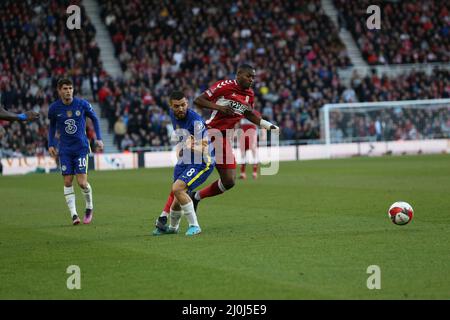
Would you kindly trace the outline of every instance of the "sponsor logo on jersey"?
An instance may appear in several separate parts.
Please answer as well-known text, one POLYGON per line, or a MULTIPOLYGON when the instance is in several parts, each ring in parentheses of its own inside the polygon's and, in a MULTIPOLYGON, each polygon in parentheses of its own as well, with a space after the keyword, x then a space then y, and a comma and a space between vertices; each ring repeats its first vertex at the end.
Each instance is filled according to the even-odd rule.
POLYGON ((77 132, 77 128, 76 123, 74 119, 68 119, 63 123, 66 125, 65 129, 66 133, 71 135, 76 133, 77 132))
POLYGON ((230 100, 230 104, 229 105, 234 109, 235 113, 244 114, 245 111, 249 109, 248 108, 247 106, 236 101, 230 100))

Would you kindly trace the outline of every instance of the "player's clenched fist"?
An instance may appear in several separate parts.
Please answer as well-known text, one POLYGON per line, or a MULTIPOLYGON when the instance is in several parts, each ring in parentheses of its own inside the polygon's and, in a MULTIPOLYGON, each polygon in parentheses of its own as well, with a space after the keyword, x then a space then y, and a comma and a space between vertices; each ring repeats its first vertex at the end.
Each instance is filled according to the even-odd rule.
POLYGON ((96 142, 95 143, 98 151, 102 151, 104 148, 104 144, 102 140, 96 140, 96 142))
POLYGON ((208 146, 208 141, 205 139, 198 140, 196 141, 193 135, 189 135, 185 143, 187 147, 194 151, 196 151, 203 152, 205 148, 209 147, 208 146))
POLYGON ((40 116, 40 114, 36 112, 32 111, 27 111, 26 113, 25 111, 26 119, 26 120, 30 121, 38 119, 40 116))
POLYGON ((219 111, 227 115, 232 115, 234 114, 234 110, 233 109, 230 105, 230 101, 226 99, 222 98, 221 98, 215 102, 218 107, 218 111, 219 111))

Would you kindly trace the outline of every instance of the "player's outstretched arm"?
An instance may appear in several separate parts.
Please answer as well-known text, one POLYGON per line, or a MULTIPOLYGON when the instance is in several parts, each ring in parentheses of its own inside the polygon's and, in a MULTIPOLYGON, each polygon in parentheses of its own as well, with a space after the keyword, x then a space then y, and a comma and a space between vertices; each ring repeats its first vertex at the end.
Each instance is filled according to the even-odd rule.
POLYGON ((279 131, 279 127, 275 125, 270 122, 263 119, 259 116, 254 113, 254 112, 250 110, 246 110, 244 113, 244 115, 248 120, 257 125, 268 130, 272 130, 279 131))
POLYGON ((228 104, 220 105, 212 102, 207 99, 203 93, 202 95, 201 95, 194 99, 194 104, 198 107, 202 109, 204 108, 208 109, 215 110, 222 112, 228 115, 233 115, 234 113, 233 108, 231 108, 228 104))
POLYGON ((0 108, 0 119, 2 120, 15 121, 21 121, 34 120, 39 118, 39 113, 37 113, 33 111, 28 111, 24 113, 18 114, 11 112, 8 111, 1 107, 0 108))

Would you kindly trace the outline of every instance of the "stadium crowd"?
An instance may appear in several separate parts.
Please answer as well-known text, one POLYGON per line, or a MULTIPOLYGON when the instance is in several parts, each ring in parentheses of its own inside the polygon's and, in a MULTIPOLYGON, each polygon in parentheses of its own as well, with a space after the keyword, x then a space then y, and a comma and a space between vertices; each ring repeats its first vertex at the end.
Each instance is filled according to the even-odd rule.
POLYGON ((365 59, 370 65, 445 62, 450 62, 450 16, 448 2, 439 0, 417 1, 380 1, 376 3, 380 8, 380 29, 369 30, 366 23, 369 16, 366 12, 368 7, 374 4, 371 0, 350 1, 344 0, 333 0, 339 12, 339 22, 340 26, 347 29, 351 32, 365 59))
POLYGON ((433 106, 429 105, 422 108, 403 108, 399 106, 389 108, 382 110, 343 110, 336 112, 332 112, 330 116, 330 136, 332 142, 374 141, 410 140, 431 139, 448 138, 450 135, 450 111, 448 106, 433 106))
MULTIPOLYGON (((38 122, 18 123, 1 122, 0 133, 0 149, 3 156, 42 155, 46 152, 48 125, 47 113, 49 104, 57 97, 55 88, 57 79, 62 76, 68 76, 73 80, 75 92, 80 93, 94 92, 95 98, 101 78, 106 76, 103 70, 99 55, 100 51, 95 41, 95 29, 82 8, 81 30, 71 31, 66 26, 66 17, 67 1, 55 0, 44 2, 38 0, 20 1, 0 1, 0 57, 0 102, 2 106, 10 111, 19 113, 25 110, 33 110, 42 114, 38 122)), ((91 139, 93 134, 91 125, 88 129, 91 139)), ((71 4, 80 4, 80 1, 71 1, 71 4)))
MULTIPOLYGON (((182 88, 192 100, 217 80, 234 77, 235 67, 244 62, 251 62, 256 68, 256 108, 267 120, 280 124, 282 140, 300 139, 307 140, 320 138, 319 108, 326 103, 441 98, 450 96, 449 71, 436 69, 431 76, 419 71, 393 78, 375 74, 362 78, 355 73, 348 87, 339 80, 336 68, 350 66, 350 61, 336 29, 321 9, 319 0, 295 2, 254 0, 251 7, 241 2, 197 1, 143 3, 139 1, 113 0, 100 0, 101 14, 108 29, 123 71, 123 78, 112 79, 103 71, 98 48, 94 40, 95 30, 86 15, 81 31, 72 32, 65 28, 65 1, 54 0, 45 5, 33 0, 27 3, 7 1, 0 4, 0 14, 7 18, 0 20, 0 84, 2 105, 11 111, 19 112, 33 108, 43 115, 36 123, 3 123, 0 132, 0 148, 5 156, 45 154, 46 150, 48 121, 46 117, 48 105, 55 97, 55 83, 58 77, 66 74, 75 81, 75 95, 93 93, 92 99, 99 102, 102 116, 108 119, 110 133, 114 133, 116 146, 122 151, 133 147, 168 146, 171 129, 167 101, 169 91, 182 88)), ((412 123, 417 115, 406 113, 412 123)), ((88 136, 93 137, 93 129, 88 126, 88 136)), ((343 138, 346 134, 346 122, 342 130, 343 138)), ((447 120, 440 118, 440 127, 447 120)))
POLYGON ((338 95, 343 89, 337 77, 337 68, 350 65, 345 48, 339 40, 336 29, 322 10, 319 1, 302 1, 296 3, 281 1, 254 1, 250 7, 243 3, 218 1, 202 2, 187 1, 180 3, 159 2, 149 6, 138 2, 101 0, 102 15, 111 35, 117 55, 124 71, 124 78, 109 82, 103 90, 107 98, 102 101, 102 107, 110 123, 110 130, 114 129, 115 123, 124 121, 128 127, 126 139, 122 140, 123 147, 131 145, 138 146, 168 144, 167 135, 168 118, 166 101, 167 95, 173 88, 182 88, 192 97, 200 94, 217 80, 234 77, 235 67, 241 63, 251 61, 257 70, 256 89, 256 107, 267 120, 282 124, 284 139, 302 138, 313 139, 318 137, 317 109, 326 101, 338 95))

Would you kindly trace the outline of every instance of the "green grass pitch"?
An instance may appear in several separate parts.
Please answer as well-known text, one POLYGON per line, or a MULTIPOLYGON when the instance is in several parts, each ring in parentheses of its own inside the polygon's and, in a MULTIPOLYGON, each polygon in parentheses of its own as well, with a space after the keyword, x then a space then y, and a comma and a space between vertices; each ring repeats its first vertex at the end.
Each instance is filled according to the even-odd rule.
MULTIPOLYGON (((264 176, 257 180, 237 181, 235 188, 224 195, 200 202, 198 217, 204 233, 191 239, 184 235, 187 225, 183 217, 182 234, 151 237, 154 221, 161 211, 170 187, 172 169, 148 169, 89 173, 89 179, 94 191, 95 213, 92 225, 72 226, 63 195, 62 179, 58 174, 0 177, 1 202, 0 225, 0 299, 358 299, 450 299, 450 155, 425 156, 377 157, 280 163, 280 172, 274 176, 264 176), (413 221, 405 226, 395 226, 387 217, 388 206, 398 200, 408 201, 416 211, 413 221), (66 268, 75 264, 81 269, 81 290, 68 290, 66 268), (381 289, 368 290, 367 284, 369 265, 378 265, 381 271, 381 289)), ((77 186, 77 206, 80 216, 85 203, 77 186)), ((207 182, 217 178, 216 171, 207 182)))

